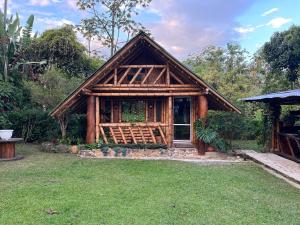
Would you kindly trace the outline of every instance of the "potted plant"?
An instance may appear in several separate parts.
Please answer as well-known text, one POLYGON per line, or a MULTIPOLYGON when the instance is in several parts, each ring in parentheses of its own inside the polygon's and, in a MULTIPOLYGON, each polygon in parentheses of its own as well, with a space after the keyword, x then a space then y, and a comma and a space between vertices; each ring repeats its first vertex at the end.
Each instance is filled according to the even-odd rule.
POLYGON ((75 139, 76 138, 72 137, 70 143, 71 143, 70 152, 73 154, 78 154, 79 150, 78 145, 80 144, 80 140, 79 138, 75 139))
POLYGON ((209 152, 213 152, 217 150, 215 149, 222 151, 226 151, 227 147, 227 146, 226 142, 222 139, 216 131, 208 126, 203 125, 202 121, 201 120, 197 120, 195 123, 195 133, 197 138, 202 141, 207 145, 207 151, 209 152))
POLYGON ((13 134, 13 130, 8 128, 12 125, 11 124, 4 116, 0 116, 0 139, 5 140, 7 140, 11 138, 13 134))
POLYGON ((121 152, 121 148, 119 147, 115 147, 113 148, 114 154, 115 155, 113 156, 118 157, 121 152))
POLYGON ((105 146, 101 148, 101 150, 104 156, 107 156, 109 152, 109 150, 110 150, 108 146, 105 146))

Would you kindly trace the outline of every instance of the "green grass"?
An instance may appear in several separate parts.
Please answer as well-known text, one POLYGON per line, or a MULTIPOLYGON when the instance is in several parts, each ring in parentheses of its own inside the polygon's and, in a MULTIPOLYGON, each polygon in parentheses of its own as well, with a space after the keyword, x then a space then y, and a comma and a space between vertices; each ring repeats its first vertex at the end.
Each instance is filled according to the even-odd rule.
POLYGON ((262 152, 264 151, 263 146, 258 144, 256 140, 234 140, 233 142, 232 140, 232 145, 234 149, 240 149, 253 150, 258 152, 262 152))
POLYGON ((93 224, 195 224, 290 224, 299 224, 300 212, 300 191, 281 180, 273 176, 254 164, 250 164, 219 166, 205 166, 180 162, 168 161, 101 160, 81 159, 69 154, 52 154, 38 152, 36 145, 17 146, 25 156, 24 160, 0 163, 0 224, 82 224, 86 225, 93 224), (50 215, 46 212, 50 210, 57 211, 57 214, 50 215))

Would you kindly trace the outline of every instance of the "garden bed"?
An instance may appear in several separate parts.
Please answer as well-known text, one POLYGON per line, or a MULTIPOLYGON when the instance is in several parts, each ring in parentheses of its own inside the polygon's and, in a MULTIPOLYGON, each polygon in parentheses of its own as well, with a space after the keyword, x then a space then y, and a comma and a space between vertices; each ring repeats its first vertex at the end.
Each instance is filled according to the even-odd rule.
POLYGON ((78 155, 81 157, 90 158, 114 158, 137 159, 193 159, 210 159, 225 160, 236 161, 236 160, 240 161, 240 159, 230 155, 222 153, 216 152, 208 152, 204 155, 199 155, 197 149, 191 148, 182 149, 184 148, 177 149, 179 148, 157 149, 133 149, 127 148, 129 149, 123 148, 122 150, 118 151, 112 148, 111 148, 104 152, 99 149, 87 150, 81 150, 78 155))

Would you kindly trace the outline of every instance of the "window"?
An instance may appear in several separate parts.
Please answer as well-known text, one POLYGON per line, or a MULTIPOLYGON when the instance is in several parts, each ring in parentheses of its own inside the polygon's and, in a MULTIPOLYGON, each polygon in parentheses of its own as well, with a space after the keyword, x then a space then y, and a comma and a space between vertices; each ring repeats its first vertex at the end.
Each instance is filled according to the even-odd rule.
POLYGON ((145 120, 145 101, 141 100, 125 100, 127 101, 122 101, 122 122, 144 122, 145 120))

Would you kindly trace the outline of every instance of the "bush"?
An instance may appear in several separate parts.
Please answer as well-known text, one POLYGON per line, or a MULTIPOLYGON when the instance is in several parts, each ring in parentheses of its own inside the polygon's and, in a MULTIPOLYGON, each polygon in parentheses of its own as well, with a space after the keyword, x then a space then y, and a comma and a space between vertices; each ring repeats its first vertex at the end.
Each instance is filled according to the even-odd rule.
POLYGON ((60 129, 58 123, 54 119, 49 116, 49 112, 41 109, 33 108, 29 108, 31 109, 26 109, 12 112, 8 113, 8 120, 12 123, 11 128, 14 129, 14 136, 23 138, 25 142, 44 141, 48 141, 56 139, 60 136, 60 129))
POLYGON ((204 126, 202 120, 198 119, 194 124, 196 137, 200 140, 204 142, 206 144, 215 147, 218 151, 225 152, 229 149, 229 147, 226 141, 220 137, 217 131, 213 128, 208 125, 206 126, 204 126))
POLYGON ((109 151, 109 147, 105 146, 101 148, 101 150, 104 156, 107 156, 109 151))

